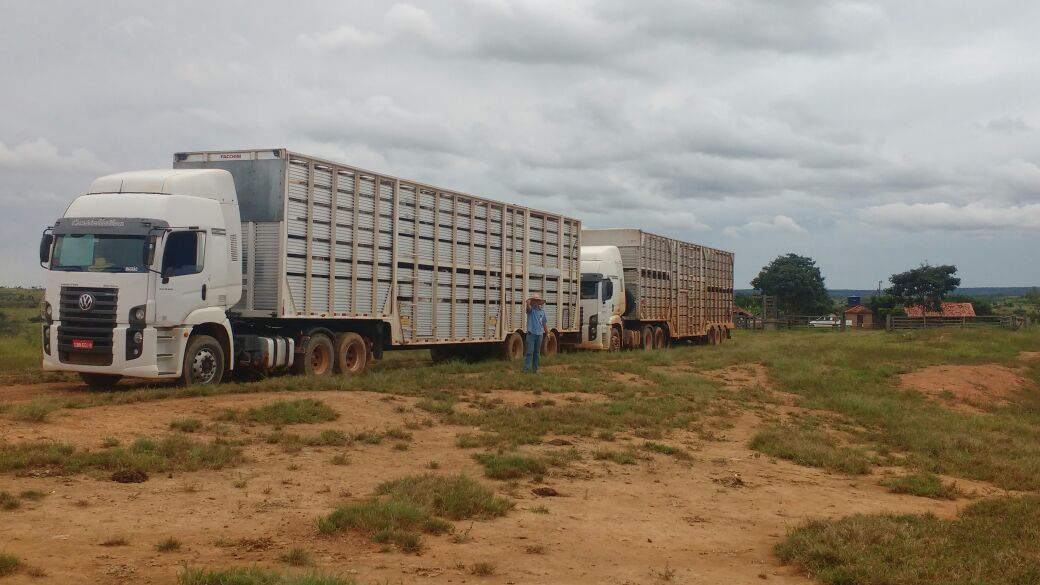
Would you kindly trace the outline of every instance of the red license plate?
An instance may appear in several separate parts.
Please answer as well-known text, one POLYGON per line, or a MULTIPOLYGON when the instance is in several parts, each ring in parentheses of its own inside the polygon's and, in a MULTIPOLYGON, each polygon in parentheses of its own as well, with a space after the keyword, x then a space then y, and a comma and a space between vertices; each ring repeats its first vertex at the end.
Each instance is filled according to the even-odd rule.
POLYGON ((72 347, 75 349, 93 349, 93 340, 88 340, 72 339, 72 347))

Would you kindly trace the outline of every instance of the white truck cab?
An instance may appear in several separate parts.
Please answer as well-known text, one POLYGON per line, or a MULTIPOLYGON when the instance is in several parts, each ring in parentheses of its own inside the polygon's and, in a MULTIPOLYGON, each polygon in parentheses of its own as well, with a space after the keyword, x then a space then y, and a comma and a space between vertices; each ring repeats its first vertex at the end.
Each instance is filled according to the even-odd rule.
POLYGON ((222 170, 158 170, 115 174, 96 179, 87 193, 72 201, 62 218, 44 233, 40 248, 40 262, 48 270, 46 278, 43 370, 79 372, 88 384, 108 385, 124 375, 145 378, 181 378, 188 382, 209 382, 231 371, 232 335, 227 310, 241 298, 240 220, 232 174, 222 170))
POLYGON ((625 312, 626 298, 622 260, 619 250, 616 246, 582 246, 581 251, 581 339, 576 347, 584 349, 599 349, 617 351, 622 348, 623 332, 622 316, 625 312))

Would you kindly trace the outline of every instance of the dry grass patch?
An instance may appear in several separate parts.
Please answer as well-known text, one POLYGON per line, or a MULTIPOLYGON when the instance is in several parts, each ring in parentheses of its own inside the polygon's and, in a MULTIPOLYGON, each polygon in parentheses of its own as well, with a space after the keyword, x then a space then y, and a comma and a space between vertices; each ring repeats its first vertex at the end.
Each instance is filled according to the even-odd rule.
POLYGON ((490 478, 502 480, 517 479, 530 475, 544 475, 547 471, 547 465, 542 459, 515 454, 480 453, 474 455, 474 459, 484 466, 485 475, 490 478))
POLYGON ((356 580, 325 573, 297 574, 286 574, 255 567, 217 570, 213 571, 193 568, 186 568, 178 577, 177 585, 356 585, 356 580))
POLYGON ((295 400, 280 400, 258 408, 251 408, 244 412, 236 409, 227 409, 218 416, 218 420, 245 422, 273 425, 281 425, 302 424, 333 421, 339 417, 337 412, 320 400, 312 399, 299 399, 295 400))
POLYGON ((750 447, 765 454, 788 460, 801 465, 816 467, 847 474, 867 474, 870 470, 870 464, 866 453, 861 450, 838 445, 833 437, 822 431, 791 426, 776 426, 759 431, 751 440, 750 447))
POLYGON ((964 495, 955 482, 943 482, 942 478, 932 473, 916 473, 882 481, 881 485, 888 487, 891 493, 907 494, 935 499, 945 499, 954 500, 964 495))
POLYGON ((948 520, 929 515, 857 515, 835 520, 808 522, 790 532, 776 548, 776 553, 785 564, 793 565, 829 585, 943 584, 948 585, 1018 585, 1040 582, 1040 497, 1029 496, 1021 498, 1002 498, 978 502, 965 508, 957 518, 948 520))
POLYGON ((452 525, 442 518, 457 520, 474 518, 487 519, 504 515, 513 503, 493 495, 492 491, 464 475, 444 477, 427 474, 407 477, 381 484, 376 490, 376 497, 366 501, 341 507, 318 521, 318 530, 325 535, 345 530, 353 530, 368 536, 373 542, 397 546, 401 551, 417 553, 422 550, 421 534, 442 534, 452 530, 452 525))
POLYGON ((77 448, 70 444, 54 442, 41 442, 0 444, 0 472, 27 472, 37 470, 46 470, 62 473, 75 473, 92 470, 113 472, 130 470, 146 472, 181 471, 193 471, 203 469, 220 469, 236 465, 242 461, 241 449, 237 446, 222 441, 200 442, 183 435, 172 435, 161 439, 139 438, 128 447, 115 447, 93 451, 77 448))

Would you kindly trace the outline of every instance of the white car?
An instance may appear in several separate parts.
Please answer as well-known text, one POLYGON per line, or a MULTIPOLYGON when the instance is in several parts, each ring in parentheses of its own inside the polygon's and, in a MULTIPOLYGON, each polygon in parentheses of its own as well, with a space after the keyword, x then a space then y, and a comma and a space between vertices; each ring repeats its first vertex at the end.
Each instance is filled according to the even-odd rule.
MULTIPOLYGON (((815 328, 832 328, 841 326, 841 319, 833 315, 829 315, 827 316, 821 316, 809 321, 809 326, 815 328)), ((846 320, 845 325, 851 328, 852 324, 852 320, 846 320)))

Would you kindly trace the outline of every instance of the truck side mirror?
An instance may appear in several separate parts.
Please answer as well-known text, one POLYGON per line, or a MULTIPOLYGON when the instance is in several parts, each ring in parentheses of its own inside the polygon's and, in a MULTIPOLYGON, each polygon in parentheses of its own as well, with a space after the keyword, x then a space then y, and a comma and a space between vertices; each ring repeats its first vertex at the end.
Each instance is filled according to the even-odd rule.
POLYGON ((44 233, 41 239, 39 250, 39 258, 41 263, 45 263, 50 260, 51 248, 55 237, 49 233, 44 233))

